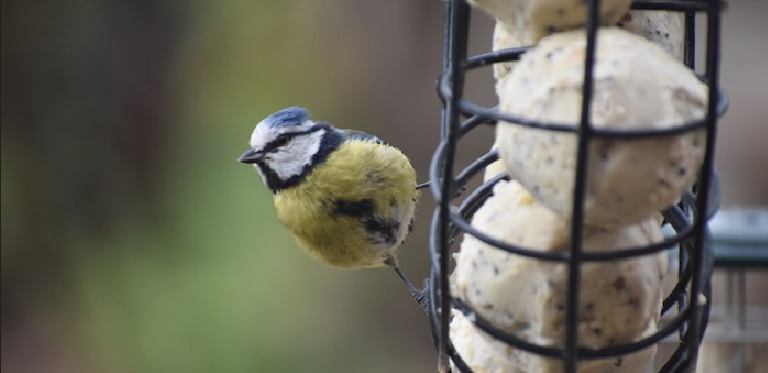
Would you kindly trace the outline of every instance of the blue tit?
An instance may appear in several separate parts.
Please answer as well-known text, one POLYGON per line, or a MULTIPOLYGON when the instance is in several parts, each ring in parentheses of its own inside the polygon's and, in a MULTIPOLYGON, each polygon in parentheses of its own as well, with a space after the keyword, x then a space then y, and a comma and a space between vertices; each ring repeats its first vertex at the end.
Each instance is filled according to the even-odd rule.
POLYGON ((389 266, 399 271, 396 255, 412 226, 416 204, 419 194, 416 188, 416 173, 408 158, 396 148, 387 144, 375 136, 357 131, 335 129, 330 123, 311 121, 309 112, 305 108, 291 107, 272 114, 257 124, 250 138, 250 149, 239 158, 239 162, 252 164, 274 196, 274 203, 278 218, 292 233, 300 247, 321 262, 334 267, 347 268, 363 268, 389 266))

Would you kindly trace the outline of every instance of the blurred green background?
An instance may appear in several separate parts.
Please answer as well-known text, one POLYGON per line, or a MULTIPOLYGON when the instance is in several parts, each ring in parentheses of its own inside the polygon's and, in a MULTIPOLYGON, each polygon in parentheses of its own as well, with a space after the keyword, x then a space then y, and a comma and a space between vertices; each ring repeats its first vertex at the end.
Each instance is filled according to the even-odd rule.
MULTIPOLYGON (((42 0, 30 2, 2 1, 2 147, 2 372, 421 372, 434 371, 436 361, 427 320, 389 269, 354 271, 325 268, 300 251, 275 218, 270 195, 253 170, 234 161, 245 149, 254 123, 284 106, 301 105, 312 109, 315 118, 331 121, 342 127, 372 131, 409 154, 423 181, 438 135, 440 105, 433 88, 441 66, 442 1, 214 1, 42 0)), ((725 23, 725 52, 722 80, 733 101, 720 139, 731 148, 718 149, 718 165, 724 178, 725 204, 767 204, 768 180, 754 180, 755 162, 766 159, 764 147, 748 146, 765 133, 766 106, 754 104, 768 93, 753 77, 763 73, 767 53, 754 46, 763 31, 756 8, 767 9, 759 0, 733 1, 725 23)), ((400 262, 416 283, 428 273, 426 235, 433 202, 425 194, 413 236, 403 249, 400 262)), ((473 12, 472 53, 488 50, 493 22, 482 13, 473 12)), ((472 75, 467 89, 480 103, 494 103, 490 69, 472 75)), ((460 152, 463 164, 491 145, 490 130, 471 134, 460 152)))

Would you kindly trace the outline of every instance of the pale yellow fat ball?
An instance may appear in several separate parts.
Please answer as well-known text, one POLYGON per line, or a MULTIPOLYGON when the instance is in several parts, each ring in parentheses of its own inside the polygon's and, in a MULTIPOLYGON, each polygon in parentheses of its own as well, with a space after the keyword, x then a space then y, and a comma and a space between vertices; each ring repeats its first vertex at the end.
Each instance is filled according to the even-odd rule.
MULTIPOLYGON (((621 28, 644 37, 660 46, 675 60, 681 61, 684 53, 683 45, 684 33, 684 14, 679 12, 632 10, 623 15, 618 21, 617 25, 621 28)), ((492 47, 493 51, 516 47, 533 45, 533 36, 530 31, 530 21, 521 16, 507 22, 497 21, 494 28, 492 47)), ((497 96, 501 97, 506 80, 514 69, 516 62, 503 62, 492 65, 495 81, 495 88, 497 96)), ((488 166, 484 177, 486 181, 503 172, 503 162, 499 160, 488 166)), ((478 5, 486 5, 486 2, 480 1, 478 5)), ((493 149, 498 146, 495 141, 493 149)))
MULTIPOLYGON (((458 311, 453 311, 453 317, 450 324, 450 338, 455 349, 474 373, 563 373, 562 363, 558 360, 546 358, 511 347, 505 343, 497 340, 474 325, 471 320, 458 311)), ((635 353, 611 359, 591 360, 583 360, 577 364, 577 373, 648 373, 653 365, 653 360, 657 350, 657 344, 635 353)), ((644 332, 644 336, 649 336, 656 331, 655 325, 649 325, 649 329, 644 332)), ((452 371, 459 372, 455 366, 452 371)))
MULTIPOLYGON (((617 28, 604 28, 598 32, 591 117, 593 127, 620 130, 664 129, 677 127, 689 121, 702 119, 705 115, 708 90, 692 71, 668 55, 662 48, 642 37, 617 28)), ((596 139, 589 146, 585 209, 585 218, 588 224, 609 227, 640 222, 655 212, 667 208, 680 199, 682 193, 694 183, 705 153, 706 134, 703 129, 692 133, 642 140, 596 139)), ((505 82, 500 100, 500 111, 526 118, 576 126, 580 119, 585 47, 585 34, 582 30, 551 35, 526 54, 505 82)), ((498 122, 496 139, 500 155, 511 177, 517 179, 544 205, 567 217, 571 215, 575 173, 577 137, 573 134, 532 129, 506 122, 498 122)))
POLYGON ((650 41, 658 45, 675 60, 682 61, 684 52, 684 12, 633 10, 624 15, 618 22, 619 27, 633 33, 644 37, 650 41))
MULTIPOLYGON (((453 295, 463 300, 496 327, 528 341, 549 346, 561 346, 565 331, 565 311, 568 271, 566 265, 527 258, 496 249, 467 234, 456 257, 456 268, 451 278, 453 295)), ((636 341, 656 330, 662 299, 662 283, 666 270, 666 252, 643 257, 611 262, 588 263, 583 265, 579 306, 579 346, 595 348, 636 341)), ((516 181, 501 181, 494 189, 494 193, 474 215, 472 226, 501 241, 541 251, 555 252, 569 250, 570 222, 540 204, 516 181)), ((452 326, 452 340, 459 353, 466 354, 473 369, 479 367, 481 372, 511 371, 497 361, 508 361, 521 368, 520 372, 555 372, 559 365, 518 351, 511 351, 493 343, 488 343, 490 351, 483 350, 479 341, 487 338, 466 331, 466 326, 452 326)), ((660 228, 652 217, 642 223, 613 230, 585 229, 583 245, 585 252, 619 251, 623 248, 652 244, 663 240, 660 228)), ((647 364, 654 357, 653 353, 635 361, 637 365, 647 364)), ((604 367, 613 361, 603 361, 601 365, 584 364, 585 367, 604 367)), ((623 372, 636 372, 628 366, 623 372)), ((582 372, 601 372, 585 368, 582 372)))
MULTIPOLYGON (((514 35, 522 40, 531 40, 534 44, 541 38, 554 33, 582 27, 587 23, 588 3, 582 0, 469 0, 470 3, 482 9, 502 23, 509 34, 514 35)), ((602 0, 600 4, 599 25, 606 26, 614 25, 630 8, 631 0, 602 0)))

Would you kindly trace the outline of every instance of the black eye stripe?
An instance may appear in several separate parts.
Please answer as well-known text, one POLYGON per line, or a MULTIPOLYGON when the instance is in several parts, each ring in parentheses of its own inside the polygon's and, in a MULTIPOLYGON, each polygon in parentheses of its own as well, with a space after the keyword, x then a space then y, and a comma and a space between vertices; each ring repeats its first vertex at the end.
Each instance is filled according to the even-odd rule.
POLYGON ((271 152, 280 147, 284 145, 295 137, 319 131, 324 128, 320 126, 315 126, 305 131, 295 132, 288 132, 280 134, 275 140, 271 141, 264 146, 263 152, 267 153, 271 152))
POLYGON ((274 151, 274 150, 288 142, 289 140, 293 138, 293 136, 285 136, 288 134, 284 134, 282 135, 276 139, 268 143, 264 146, 264 152, 267 153, 274 151))
POLYGON ((277 139, 273 141, 273 143, 277 148, 277 146, 281 146, 287 143, 294 137, 287 134, 282 134, 277 137, 277 139))

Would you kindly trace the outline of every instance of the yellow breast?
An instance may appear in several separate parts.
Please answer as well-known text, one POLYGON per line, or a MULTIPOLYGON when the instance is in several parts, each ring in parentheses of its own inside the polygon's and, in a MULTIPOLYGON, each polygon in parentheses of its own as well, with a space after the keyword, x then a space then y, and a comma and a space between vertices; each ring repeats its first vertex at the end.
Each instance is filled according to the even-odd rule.
POLYGON ((407 235, 414 212, 418 192, 416 188, 416 174, 407 157, 394 147, 362 141, 343 142, 321 165, 316 166, 306 178, 296 186, 278 192, 275 198, 275 205, 279 219, 295 236, 300 246, 320 261, 335 267, 356 268, 383 266, 385 261, 395 255, 398 248, 407 235))

